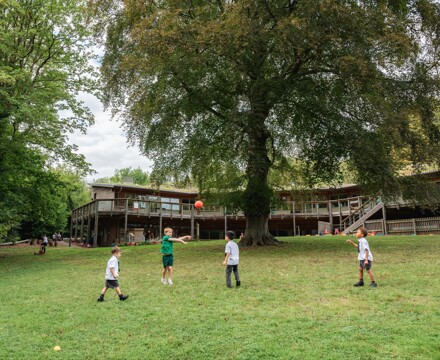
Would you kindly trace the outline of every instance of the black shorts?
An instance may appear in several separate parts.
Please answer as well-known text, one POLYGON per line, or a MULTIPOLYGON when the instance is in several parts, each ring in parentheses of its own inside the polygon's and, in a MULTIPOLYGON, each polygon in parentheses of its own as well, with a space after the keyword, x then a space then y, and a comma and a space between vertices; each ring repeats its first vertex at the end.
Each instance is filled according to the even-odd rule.
POLYGON ((169 266, 172 267, 173 265, 173 261, 174 257, 173 254, 162 255, 163 265, 164 269, 165 268, 169 266))
POLYGON ((106 288, 110 288, 113 289, 119 287, 119 285, 118 280, 106 280, 105 285, 106 288))
POLYGON ((367 265, 365 265, 365 260, 360 260, 359 263, 359 265, 362 269, 369 270, 372 268, 372 261, 369 260, 367 265))

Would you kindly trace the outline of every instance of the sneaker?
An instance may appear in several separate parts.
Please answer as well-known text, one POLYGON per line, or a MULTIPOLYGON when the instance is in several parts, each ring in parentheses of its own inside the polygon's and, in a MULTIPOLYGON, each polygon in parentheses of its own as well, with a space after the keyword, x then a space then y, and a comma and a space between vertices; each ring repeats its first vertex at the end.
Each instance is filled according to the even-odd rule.
POLYGON ((167 285, 167 280, 164 278, 162 278, 161 281, 163 285, 167 285))
POLYGON ((171 279, 168 279, 168 285, 173 285, 173 283, 171 279))
POLYGON ((121 301, 125 301, 129 296, 130 295, 123 295, 119 297, 121 301))
POLYGON ((353 285, 356 287, 363 286, 364 286, 364 282, 363 281, 359 281, 353 285))
POLYGON ((377 283, 376 282, 372 282, 370 285, 370 287, 375 288, 377 287, 377 283))
POLYGON ((104 298, 102 297, 100 297, 96 300, 99 302, 103 302, 104 300, 104 298))
POLYGON ((241 281, 237 281, 236 284, 237 287, 241 286, 241 281))

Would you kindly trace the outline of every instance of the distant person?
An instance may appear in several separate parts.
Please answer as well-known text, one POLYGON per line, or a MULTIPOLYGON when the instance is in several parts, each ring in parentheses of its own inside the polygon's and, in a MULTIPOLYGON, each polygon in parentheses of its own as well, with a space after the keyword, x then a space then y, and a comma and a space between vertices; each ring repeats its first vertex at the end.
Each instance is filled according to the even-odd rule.
POLYGON ((363 273, 364 275, 364 269, 366 270, 369 276, 371 282, 370 287, 377 287, 371 268, 372 268, 373 256, 370 250, 368 242, 366 239, 368 233, 367 229, 361 227, 357 231, 355 236, 358 238, 358 244, 355 244, 351 239, 347 240, 347 243, 349 243, 358 249, 359 271, 359 281, 353 285, 356 286, 364 286, 363 273))
POLYGON ((44 235, 43 238, 41 248, 41 253, 44 254, 46 253, 46 248, 48 245, 48 239, 46 235, 44 235))
POLYGON ((104 297, 106 293, 109 288, 115 289, 121 301, 125 301, 129 296, 127 295, 123 295, 118 282, 120 269, 119 263, 119 259, 121 255, 122 251, 118 246, 113 247, 111 252, 112 256, 108 261, 105 276, 105 286, 102 290, 100 295, 97 301, 102 302, 104 301, 104 297))
MULTIPOLYGON (((239 287, 241 284, 238 271, 239 257, 239 249, 237 244, 233 240, 236 234, 232 231, 227 231, 225 235, 225 239, 227 242, 225 249, 225 258, 222 264, 226 266, 226 285, 228 288, 232 288, 231 277, 231 273, 233 270, 236 282, 236 286, 239 287)), ((243 238, 241 234, 240 239, 243 238)))
POLYGON ((187 239, 190 240, 192 236, 183 236, 179 238, 172 238, 173 234, 173 229, 169 227, 164 229, 164 236, 162 240, 162 246, 160 251, 162 254, 162 258, 163 268, 161 282, 165 285, 173 285, 172 277, 173 273, 173 262, 174 258, 173 253, 173 242, 180 242, 183 244, 188 244, 183 240, 187 239), (166 275, 168 271, 168 280, 167 282, 166 275))

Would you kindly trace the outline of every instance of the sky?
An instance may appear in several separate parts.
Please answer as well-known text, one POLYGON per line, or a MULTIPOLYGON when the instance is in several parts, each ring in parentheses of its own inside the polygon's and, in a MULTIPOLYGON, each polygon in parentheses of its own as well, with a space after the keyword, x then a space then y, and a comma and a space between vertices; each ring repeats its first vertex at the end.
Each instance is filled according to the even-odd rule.
POLYGON ((69 142, 78 146, 78 153, 84 155, 86 160, 97 173, 88 176, 86 180, 90 182, 96 179, 114 175, 116 169, 120 169, 129 167, 136 168, 140 167, 143 171, 150 172, 152 163, 145 156, 141 155, 139 149, 130 145, 124 132, 121 127, 121 123, 111 118, 110 112, 105 112, 101 103, 97 98, 90 94, 82 94, 80 98, 95 116, 95 124, 87 129, 87 133, 83 134, 78 131, 69 136, 69 142))

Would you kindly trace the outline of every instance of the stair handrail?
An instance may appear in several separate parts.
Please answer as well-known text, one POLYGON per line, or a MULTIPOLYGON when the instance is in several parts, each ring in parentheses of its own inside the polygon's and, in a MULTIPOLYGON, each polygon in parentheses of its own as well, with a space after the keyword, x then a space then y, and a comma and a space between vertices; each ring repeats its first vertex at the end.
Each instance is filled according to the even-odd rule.
MULTIPOLYGON (((377 198, 373 197, 370 197, 367 201, 362 204, 362 206, 361 206, 352 213, 342 220, 340 226, 343 231, 346 227, 346 223, 350 220, 352 220, 352 224, 356 222, 357 220, 363 216, 364 215, 359 216, 359 218, 355 220, 355 216, 366 209, 368 205, 374 205, 364 213, 366 213, 372 209, 373 209, 376 204, 377 206, 377 198)), ((347 227, 351 225, 351 224, 347 226, 347 227)))

